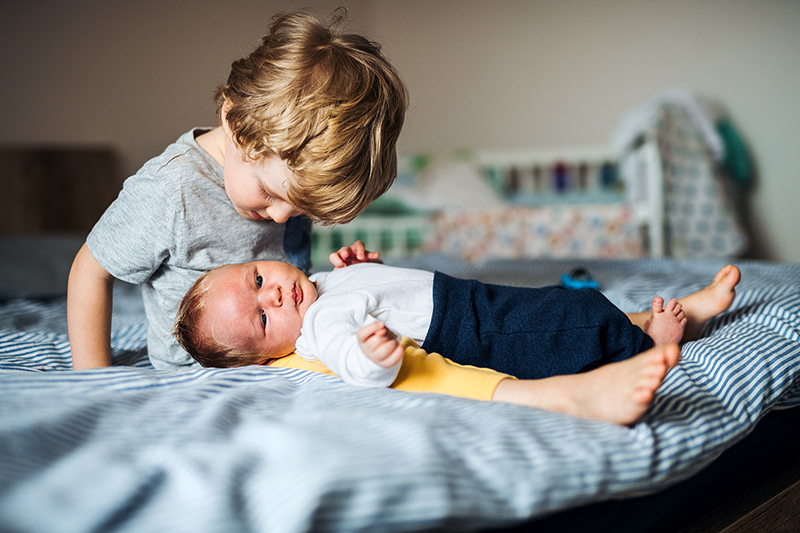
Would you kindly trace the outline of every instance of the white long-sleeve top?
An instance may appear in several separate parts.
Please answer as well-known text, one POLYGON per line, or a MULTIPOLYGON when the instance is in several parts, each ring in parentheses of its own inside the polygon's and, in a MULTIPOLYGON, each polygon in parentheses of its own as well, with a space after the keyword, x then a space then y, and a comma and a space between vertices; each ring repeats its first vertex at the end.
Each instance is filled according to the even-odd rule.
POLYGON ((362 263, 329 272, 313 274, 310 278, 317 286, 317 299, 307 310, 296 346, 296 353, 308 361, 319 360, 346 382, 362 386, 389 387, 395 379, 402 363, 389 368, 384 368, 373 362, 362 352, 358 344, 357 330, 379 319, 394 333, 411 338, 421 346, 430 325, 433 308, 433 272, 394 267, 373 263, 362 263))

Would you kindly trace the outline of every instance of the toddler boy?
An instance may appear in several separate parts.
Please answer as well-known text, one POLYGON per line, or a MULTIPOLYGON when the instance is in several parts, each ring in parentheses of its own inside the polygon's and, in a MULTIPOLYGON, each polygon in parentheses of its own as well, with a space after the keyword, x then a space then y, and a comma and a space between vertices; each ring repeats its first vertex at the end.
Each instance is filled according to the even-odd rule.
MULTIPOLYGON (((227 263, 254 260, 289 261, 306 272, 310 266, 310 220, 322 223, 347 223, 390 187, 396 175, 396 142, 403 124, 408 95, 402 80, 376 44, 361 36, 343 32, 344 9, 339 9, 330 24, 302 11, 276 16, 260 46, 248 56, 233 63, 227 82, 216 91, 221 126, 211 129, 196 128, 188 132, 126 180, 122 192, 97 223, 77 255, 70 274, 68 296, 68 323, 74 369, 111 365, 110 330, 113 279, 141 284, 148 321, 148 351, 154 367, 174 369, 196 364, 170 336, 179 300, 202 272, 227 263)), ((359 243, 339 250, 342 264, 374 258, 359 243)))

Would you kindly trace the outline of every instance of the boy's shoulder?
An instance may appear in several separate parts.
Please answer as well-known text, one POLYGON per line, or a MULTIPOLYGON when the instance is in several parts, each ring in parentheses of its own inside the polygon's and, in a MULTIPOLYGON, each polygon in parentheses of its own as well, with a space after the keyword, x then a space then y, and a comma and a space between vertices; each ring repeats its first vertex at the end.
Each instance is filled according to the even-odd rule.
MULTIPOLYGON (((190 242, 187 231, 204 232, 210 227, 219 227, 219 222, 233 219, 234 209, 213 211, 208 206, 221 206, 228 202, 224 189, 223 168, 194 141, 195 129, 182 136, 126 180, 118 197, 106 210, 91 232, 87 240, 95 257, 105 256, 104 250, 117 250, 118 255, 126 257, 122 264, 132 263, 127 252, 136 249, 136 257, 158 257, 177 242, 190 242), (132 224, 131 214, 135 214, 136 223, 132 224)), ((119 278, 121 269, 114 269, 107 259, 103 267, 119 278)))
POLYGON ((183 180, 203 177, 219 183, 223 182, 223 168, 195 141, 196 137, 208 129, 195 128, 180 136, 176 141, 167 146, 162 153, 146 162, 137 173, 137 175, 165 180, 183 180))

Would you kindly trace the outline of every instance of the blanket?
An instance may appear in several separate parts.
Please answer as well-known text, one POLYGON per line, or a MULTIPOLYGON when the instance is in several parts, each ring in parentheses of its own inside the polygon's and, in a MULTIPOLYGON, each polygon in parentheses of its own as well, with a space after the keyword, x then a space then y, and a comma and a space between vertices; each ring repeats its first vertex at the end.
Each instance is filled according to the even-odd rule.
MULTIPOLYGON (((653 493, 693 476, 746 436, 767 412, 800 405, 800 265, 742 262, 742 281, 731 309, 710 322, 701 340, 685 344, 679 365, 669 373, 649 411, 631 428, 519 406, 386 389, 351 387, 335 377, 298 370, 255 367, 168 372, 152 369, 146 358, 144 317, 136 287, 116 287, 112 342, 115 367, 71 372, 64 299, 13 299, 0 304, 0 531, 399 531, 444 528, 495 528, 586 504, 653 493)), ((638 260, 585 262, 606 295, 626 312, 647 309, 652 296, 679 297, 703 287, 723 264, 715 261, 638 260)), ((440 269, 452 275, 510 284, 543 284, 573 266, 567 262, 513 261, 472 265, 428 257, 412 266, 440 269)))

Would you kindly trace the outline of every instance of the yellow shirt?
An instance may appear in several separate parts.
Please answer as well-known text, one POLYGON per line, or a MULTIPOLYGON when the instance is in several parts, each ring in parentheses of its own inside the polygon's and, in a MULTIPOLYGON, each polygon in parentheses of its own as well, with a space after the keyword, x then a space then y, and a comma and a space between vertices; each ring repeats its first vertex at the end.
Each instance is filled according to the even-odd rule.
MULTIPOLYGON (((501 380, 514 377, 489 369, 457 364, 436 353, 428 353, 423 350, 410 338, 400 336, 400 342, 405 348, 404 358, 399 373, 390 388, 412 392, 430 392, 481 400, 491 400, 495 390, 501 380)), ((311 362, 293 353, 287 356, 274 360, 269 366, 301 369, 335 375, 318 360, 311 362)))

